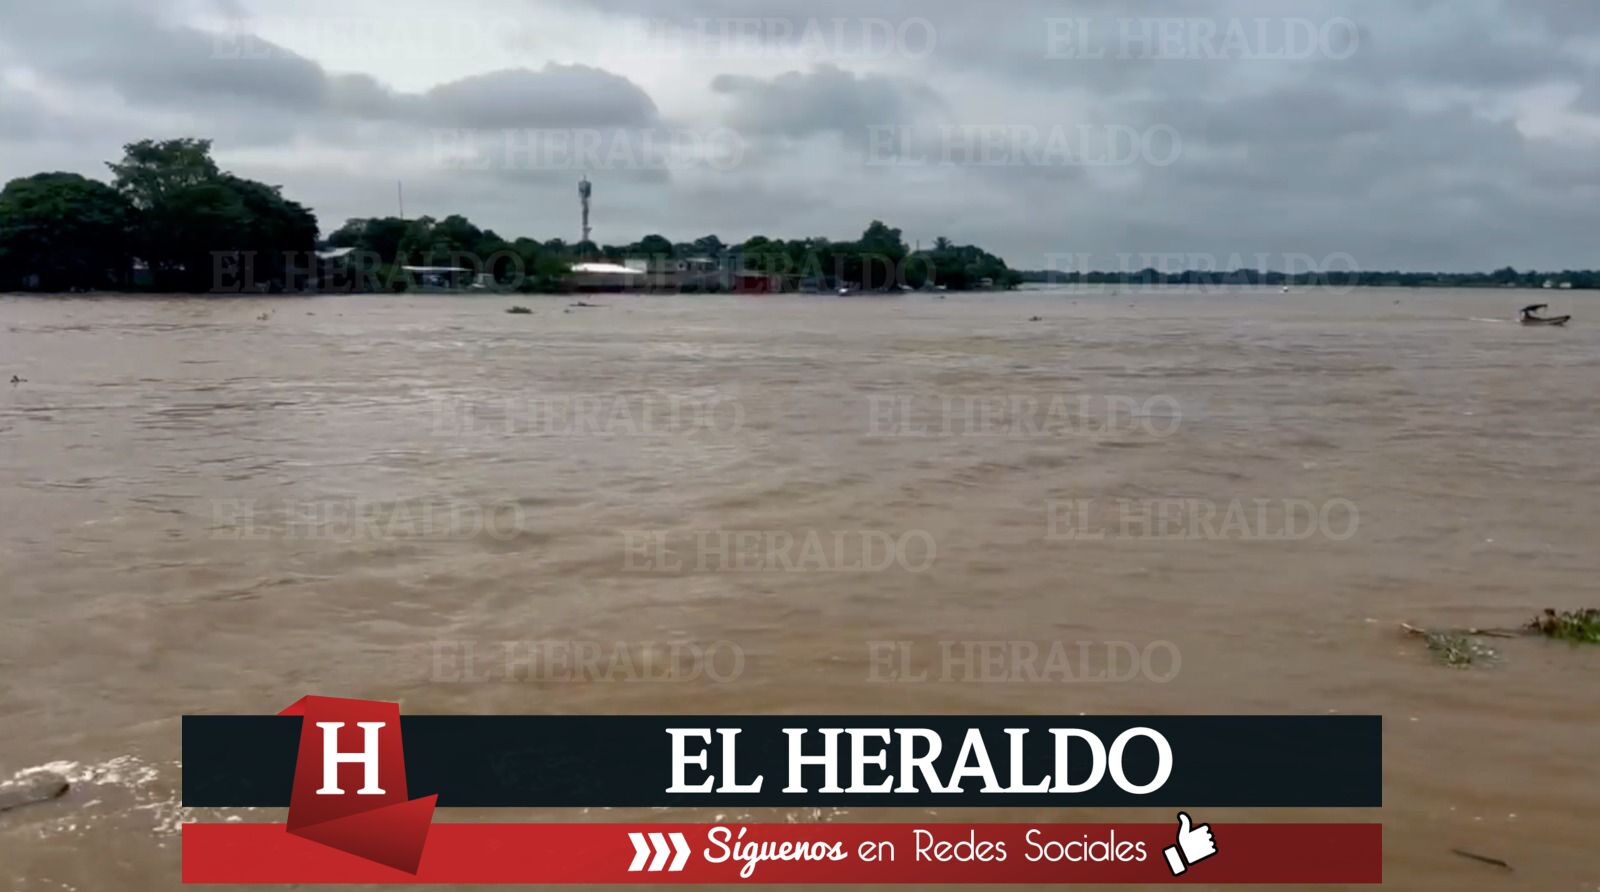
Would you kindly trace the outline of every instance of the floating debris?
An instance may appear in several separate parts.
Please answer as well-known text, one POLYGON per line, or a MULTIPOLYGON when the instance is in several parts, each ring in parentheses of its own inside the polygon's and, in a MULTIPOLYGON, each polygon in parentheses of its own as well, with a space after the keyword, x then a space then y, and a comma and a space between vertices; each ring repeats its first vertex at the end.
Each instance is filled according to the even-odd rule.
POLYGON ((1402 628, 1410 635, 1423 638, 1429 649, 1442 664, 1455 668, 1466 668, 1495 662, 1499 657, 1498 651, 1479 640, 1478 636, 1486 634, 1477 630, 1449 631, 1423 629, 1402 623, 1402 628))
POLYGON ((513 306, 505 311, 510 314, 527 315, 533 312, 530 308, 518 305, 519 306, 513 306))
POLYGON ((130 754, 95 763, 56 761, 19 771, 7 781, 0 781, 0 790, 6 791, 6 806, 0 806, 0 818, 7 810, 57 801, 68 803, 64 808, 42 808, 33 826, 42 837, 81 834, 106 818, 137 818, 148 825, 163 846, 176 839, 183 824, 196 819, 194 810, 182 805, 180 788, 174 781, 182 767, 178 761, 152 765, 130 754))
POLYGON ((602 308, 604 305, 591 304, 581 300, 569 305, 574 308, 602 308))
POLYGON ((1525 630, 1550 638, 1577 643, 1600 644, 1600 610, 1593 609, 1559 612, 1553 609, 1546 609, 1544 613, 1529 623, 1525 630))
POLYGON ((1457 848, 1452 848, 1451 852, 1461 857, 1509 870, 1514 870, 1509 864, 1501 859, 1480 855, 1457 848))
POLYGON ((57 799, 65 795, 71 786, 66 777, 53 771, 37 771, 20 775, 9 781, 0 782, 0 813, 57 799))

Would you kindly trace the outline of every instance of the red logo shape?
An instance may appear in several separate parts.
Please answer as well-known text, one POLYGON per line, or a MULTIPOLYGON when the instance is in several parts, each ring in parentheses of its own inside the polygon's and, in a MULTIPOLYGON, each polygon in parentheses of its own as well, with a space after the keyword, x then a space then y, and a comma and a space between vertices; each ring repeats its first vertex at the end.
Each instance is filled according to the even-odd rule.
POLYGON ((417 874, 438 796, 408 799, 398 704, 392 703, 306 696, 279 714, 304 717, 287 825, 288 833, 412 874, 417 874))

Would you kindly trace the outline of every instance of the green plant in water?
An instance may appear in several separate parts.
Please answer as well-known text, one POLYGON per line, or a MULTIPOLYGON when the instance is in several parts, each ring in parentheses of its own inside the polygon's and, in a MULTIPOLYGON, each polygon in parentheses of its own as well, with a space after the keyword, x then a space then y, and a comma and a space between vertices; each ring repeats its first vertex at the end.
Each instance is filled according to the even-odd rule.
POLYGON ((1497 651, 1475 638, 1447 632, 1429 631, 1423 635, 1429 649, 1440 662, 1452 667, 1463 668, 1493 661, 1498 655, 1497 651))
POLYGON ((1482 641, 1480 637, 1500 635, 1504 637, 1503 633, 1473 629, 1457 631, 1431 630, 1402 623, 1401 628, 1410 635, 1424 640, 1429 650, 1440 663, 1455 668, 1480 667, 1498 660, 1500 653, 1482 641))
POLYGON ((1593 609, 1559 612, 1548 608, 1542 615, 1536 618, 1526 628, 1550 638, 1578 643, 1600 644, 1600 610, 1593 609))

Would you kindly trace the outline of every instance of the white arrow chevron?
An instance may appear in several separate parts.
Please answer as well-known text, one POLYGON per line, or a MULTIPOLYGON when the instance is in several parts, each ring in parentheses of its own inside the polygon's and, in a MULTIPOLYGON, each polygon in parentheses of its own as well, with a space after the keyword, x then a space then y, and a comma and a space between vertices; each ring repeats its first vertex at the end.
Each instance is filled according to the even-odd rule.
POLYGON ((628 869, 631 872, 637 872, 641 870, 650 854, 650 849, 642 833, 630 832, 629 837, 635 849, 635 856, 628 869))
POLYGON ((685 864, 690 854, 690 849, 683 834, 674 832, 669 834, 676 852, 675 857, 668 869, 670 873, 683 870, 685 864))
POLYGON ((647 868, 647 872, 658 872, 662 870, 666 863, 671 850, 663 834, 659 832, 653 832, 648 834, 651 844, 656 851, 656 855, 647 868))
POLYGON ((632 871, 660 872, 664 869, 670 872, 682 871, 691 851, 683 834, 674 832, 669 834, 654 832, 647 834, 631 831, 629 838, 635 849, 635 855, 627 870, 632 871), (669 855, 674 855, 669 867, 667 861, 669 855))

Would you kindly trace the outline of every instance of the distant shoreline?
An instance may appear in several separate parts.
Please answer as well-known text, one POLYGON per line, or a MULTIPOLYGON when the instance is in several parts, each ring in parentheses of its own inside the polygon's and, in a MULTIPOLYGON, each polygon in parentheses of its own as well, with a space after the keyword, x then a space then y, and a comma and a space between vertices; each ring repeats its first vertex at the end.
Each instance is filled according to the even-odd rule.
MULTIPOLYGON (((259 292, 223 291, 212 292, 138 291, 0 291, 0 299, 74 299, 171 298, 228 300, 307 299, 331 297, 396 298, 437 297, 478 299, 506 298, 571 300, 578 298, 608 299, 613 298, 733 297, 756 300, 778 297, 841 300, 876 300, 912 297, 941 298, 953 296, 1038 294, 1054 291, 1109 296, 1163 292, 1216 292, 1268 291, 1277 293, 1281 285, 1242 283, 1161 283, 1145 282, 1111 283, 1027 282, 1015 289, 910 290, 899 292, 855 292, 849 295, 790 291, 767 294, 712 291, 522 292, 510 290, 470 290, 355 291, 335 290, 259 292)), ((1549 289, 1520 285, 1415 285, 1322 283, 1290 286, 1291 292, 1347 293, 1358 288, 1366 290, 1452 290, 1532 292, 1548 296, 1600 290, 1596 288, 1549 289)))
POLYGON ((1332 270, 1298 273, 1243 269, 1228 271, 1185 270, 1178 272, 1161 272, 1154 269, 1080 272, 1053 270, 1019 270, 1023 284, 1133 286, 1163 285, 1176 286, 1341 287, 1528 289, 1546 291, 1600 290, 1600 270, 1518 271, 1510 267, 1493 272, 1463 273, 1332 270))

